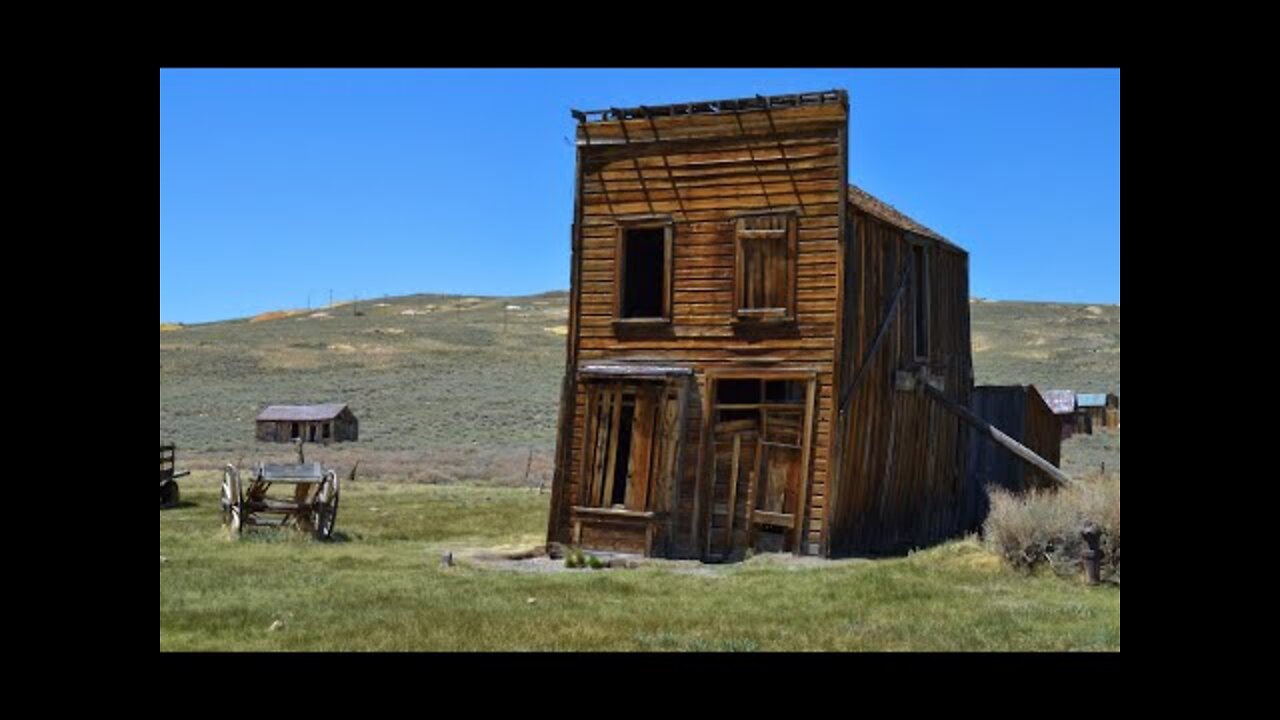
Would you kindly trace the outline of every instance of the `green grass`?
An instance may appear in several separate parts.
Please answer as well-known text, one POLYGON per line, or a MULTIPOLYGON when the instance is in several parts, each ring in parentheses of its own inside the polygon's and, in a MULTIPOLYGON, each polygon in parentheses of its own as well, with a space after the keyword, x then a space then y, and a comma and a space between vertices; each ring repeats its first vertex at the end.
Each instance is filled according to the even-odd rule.
POLYGON ((549 496, 530 489, 376 483, 344 485, 336 542, 322 543, 289 532, 252 534, 232 542, 219 525, 215 476, 202 472, 181 482, 185 506, 160 512, 160 650, 558 650, 749 651, 820 650, 1120 650, 1120 588, 1094 587, 1049 575, 1021 576, 971 540, 957 541, 898 559, 799 563, 767 555, 691 574, 681 563, 658 562, 633 570, 578 570, 544 574, 507 571, 464 560, 452 568, 440 567, 441 552, 469 548, 530 546, 542 542, 549 496))

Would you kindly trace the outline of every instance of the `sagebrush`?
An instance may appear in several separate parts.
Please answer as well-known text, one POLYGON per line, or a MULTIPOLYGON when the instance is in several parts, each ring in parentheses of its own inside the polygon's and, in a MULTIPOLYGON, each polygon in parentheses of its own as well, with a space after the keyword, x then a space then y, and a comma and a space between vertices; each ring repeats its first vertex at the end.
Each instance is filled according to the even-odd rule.
POLYGON ((1037 491, 1018 495, 996 488, 989 489, 991 503, 983 534, 985 543, 1013 567, 1029 571, 1044 565, 1061 574, 1080 573, 1085 545, 1080 533, 1085 524, 1091 522, 1101 530, 1101 549, 1103 553, 1101 572, 1103 579, 1119 583, 1120 576, 1120 474, 1099 474, 1085 477, 1067 487, 1054 491, 1037 491))

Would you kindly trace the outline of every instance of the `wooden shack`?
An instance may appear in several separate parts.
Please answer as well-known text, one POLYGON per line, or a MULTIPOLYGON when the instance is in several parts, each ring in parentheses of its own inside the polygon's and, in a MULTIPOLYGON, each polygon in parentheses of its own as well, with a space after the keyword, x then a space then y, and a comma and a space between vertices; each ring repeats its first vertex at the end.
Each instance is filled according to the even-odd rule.
MULTIPOLYGON (((1034 386, 1026 385, 980 386, 974 388, 971 400, 971 409, 978 416, 1055 466, 1060 466, 1061 423, 1034 386)), ((967 467, 971 483, 979 488, 992 485, 1014 492, 1054 486, 1054 479, 1021 460, 983 434, 969 433, 967 467)))
POLYGON ((1077 411, 1088 416, 1091 427, 1109 430, 1119 429, 1119 397, 1113 393, 1081 393, 1076 396, 1077 411))
POLYGON ((332 442, 357 441, 358 437, 358 419, 344 402, 316 405, 272 405, 265 408, 256 418, 256 437, 258 441, 288 443, 298 441, 326 444, 332 442))
POLYGON ((569 324, 548 540, 594 548, 715 561, 740 557, 747 548, 827 556, 903 551, 959 533, 979 521, 976 491, 965 486, 965 449, 960 422, 923 391, 926 383, 964 406, 972 385, 966 252, 848 182, 848 97, 842 90, 818 93, 577 112, 577 159, 569 324))
POLYGON ((1077 406, 1076 393, 1071 390, 1049 390, 1041 392, 1042 397, 1059 421, 1061 439, 1071 438, 1074 434, 1092 434, 1092 424, 1088 413, 1081 411, 1077 406))

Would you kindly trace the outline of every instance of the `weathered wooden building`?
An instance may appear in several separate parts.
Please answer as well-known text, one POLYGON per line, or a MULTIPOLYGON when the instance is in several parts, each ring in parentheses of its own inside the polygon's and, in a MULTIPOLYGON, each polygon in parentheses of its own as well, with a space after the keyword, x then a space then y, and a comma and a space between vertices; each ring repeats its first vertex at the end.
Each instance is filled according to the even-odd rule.
POLYGON ((358 419, 344 402, 315 405, 272 405, 265 408, 256 418, 256 437, 259 441, 288 443, 297 440, 313 443, 356 441, 358 437, 358 419))
MULTIPOLYGON (((979 386, 974 388, 971 399, 971 408, 975 414, 1053 465, 1060 467, 1061 423, 1034 386, 1014 385, 1010 386, 979 386)), ((971 483, 978 487, 994 485, 1013 492, 1054 486, 1056 480, 1017 457, 982 433, 969 433, 967 467, 971 483)))
POLYGON ((1076 396, 1077 411, 1088 416, 1090 425, 1095 428, 1104 429, 1117 429, 1119 425, 1119 397, 1113 393, 1081 393, 1076 396))
POLYGON ((1088 414, 1079 410, 1076 401, 1076 393, 1071 390, 1048 390, 1041 392, 1043 399, 1060 422, 1061 438, 1066 439, 1076 434, 1092 434, 1092 423, 1088 414))
POLYGON ((848 182, 848 100, 843 90, 830 92, 573 113, 578 120, 569 329, 548 540, 597 548, 716 560, 738 557, 748 548, 830 556, 901 551, 945 538, 980 521, 977 491, 967 485, 962 424, 923 389, 926 383, 963 406, 972 387, 967 253, 848 182))

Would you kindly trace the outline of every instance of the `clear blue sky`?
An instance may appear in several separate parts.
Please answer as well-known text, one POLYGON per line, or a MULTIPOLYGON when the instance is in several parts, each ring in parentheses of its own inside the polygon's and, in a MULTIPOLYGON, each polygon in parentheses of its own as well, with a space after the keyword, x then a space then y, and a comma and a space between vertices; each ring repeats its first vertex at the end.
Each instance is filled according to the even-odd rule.
POLYGON ((850 179, 970 251, 972 295, 992 298, 1118 303, 1120 296, 1120 79, 1118 70, 573 70, 189 70, 160 72, 160 316, 163 321, 197 322, 243 316, 329 300, 429 292, 510 295, 568 288, 575 129, 570 110, 845 88, 851 99, 850 179))

